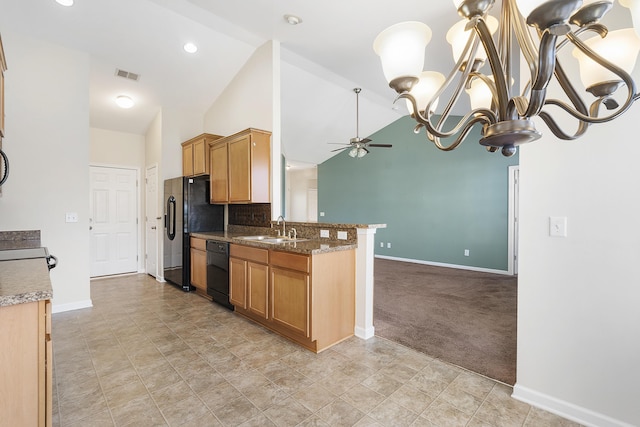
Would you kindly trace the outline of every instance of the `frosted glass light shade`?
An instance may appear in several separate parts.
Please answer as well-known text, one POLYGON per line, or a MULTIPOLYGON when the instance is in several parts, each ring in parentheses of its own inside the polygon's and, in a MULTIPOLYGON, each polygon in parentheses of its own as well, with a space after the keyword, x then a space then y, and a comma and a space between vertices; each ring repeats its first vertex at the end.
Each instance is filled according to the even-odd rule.
POLYGON ((358 154, 358 149, 359 148, 355 147, 351 149, 350 149, 349 153, 348 153, 350 157, 355 158, 358 154))
MULTIPOLYGON (((609 32, 605 39, 598 36, 585 40, 585 44, 601 56, 631 74, 635 65, 640 48, 640 39, 633 29, 624 29, 609 32)), ((579 62, 581 80, 587 89, 597 83, 614 80, 621 80, 618 76, 598 64, 582 53, 578 48, 573 49, 573 56, 577 58, 579 62)))
POLYGON ((640 37, 640 0, 619 0, 621 5, 630 9, 630 11, 634 28, 637 35, 640 37))
POLYGON ((425 49, 430 40, 432 35, 432 30, 425 24, 420 22, 410 21, 394 25, 384 30, 378 35, 374 41, 373 48, 375 52, 381 59, 384 75, 388 82, 400 77, 419 77, 424 65, 425 49))
MULTIPOLYGON (((492 100, 492 93, 488 85, 482 79, 476 78, 471 81, 470 89, 465 89, 470 98, 471 109, 486 108, 490 108, 492 100)), ((490 76, 489 78, 493 80, 490 76)))
MULTIPOLYGON (((445 79, 444 75, 438 72, 430 71, 425 71, 421 73, 419 82, 414 85, 411 90, 410 93, 416 100, 419 110, 424 111, 427 105, 434 95, 442 85, 444 83, 445 79)), ((408 112, 414 115, 413 106, 409 100, 406 100, 408 112)), ((431 105, 431 111, 435 111, 438 104, 437 98, 431 105)))
MULTIPOLYGON (((464 19, 453 25, 448 31, 446 35, 446 40, 451 44, 452 48, 453 58, 456 63, 462 54, 469 38, 475 30, 471 29, 465 30, 468 20, 464 19)), ((492 35, 495 33, 498 27, 498 20, 489 14, 486 19, 487 24, 492 35)), ((478 50, 475 58, 483 61, 486 60, 487 56, 483 46, 481 45, 478 50)))

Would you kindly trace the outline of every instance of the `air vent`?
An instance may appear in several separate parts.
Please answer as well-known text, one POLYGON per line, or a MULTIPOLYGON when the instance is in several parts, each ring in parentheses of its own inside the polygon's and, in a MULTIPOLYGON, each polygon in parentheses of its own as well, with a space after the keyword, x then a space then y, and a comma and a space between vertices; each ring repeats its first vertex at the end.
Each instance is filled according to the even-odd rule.
POLYGON ((116 69, 116 76, 121 77, 135 81, 139 81, 140 75, 138 74, 119 69, 116 69))

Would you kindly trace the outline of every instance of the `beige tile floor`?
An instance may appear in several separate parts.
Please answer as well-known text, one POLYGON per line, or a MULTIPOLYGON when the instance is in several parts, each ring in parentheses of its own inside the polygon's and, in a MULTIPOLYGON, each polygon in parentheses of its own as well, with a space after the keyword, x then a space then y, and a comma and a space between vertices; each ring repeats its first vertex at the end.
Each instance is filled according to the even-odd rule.
POLYGON ((159 283, 146 274, 92 281, 91 287, 93 308, 53 314, 54 380, 54 426, 394 426, 463 426, 480 427, 523 426, 578 426, 573 423, 510 398, 511 388, 383 339, 360 340, 354 337, 318 355, 311 353, 223 308, 192 293, 185 293, 171 285, 159 283))

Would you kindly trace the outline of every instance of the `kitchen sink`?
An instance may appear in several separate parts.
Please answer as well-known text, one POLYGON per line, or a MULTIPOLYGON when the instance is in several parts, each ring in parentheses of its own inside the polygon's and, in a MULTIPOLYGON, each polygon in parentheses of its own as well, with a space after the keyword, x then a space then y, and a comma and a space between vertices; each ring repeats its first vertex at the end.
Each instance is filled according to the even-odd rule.
POLYGON ((301 242, 309 239, 295 239, 287 237, 279 237, 264 235, 258 235, 254 236, 245 236, 239 237, 239 239, 269 244, 277 244, 292 243, 301 242))

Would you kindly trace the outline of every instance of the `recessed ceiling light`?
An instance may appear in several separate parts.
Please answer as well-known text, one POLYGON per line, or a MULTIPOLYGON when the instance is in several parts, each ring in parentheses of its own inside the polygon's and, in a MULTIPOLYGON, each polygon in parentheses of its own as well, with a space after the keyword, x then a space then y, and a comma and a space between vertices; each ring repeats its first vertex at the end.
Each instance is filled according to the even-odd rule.
POLYGON ((198 47, 193 43, 189 43, 191 42, 184 44, 183 49, 188 53, 195 53, 198 49, 198 47))
POLYGON ((284 15, 284 19, 291 25, 297 25, 301 23, 302 23, 302 19, 300 17, 293 15, 289 14, 285 14, 287 15, 284 15))
POLYGON ((116 98, 116 102, 119 107, 127 109, 133 107, 134 103, 134 102, 131 97, 125 95, 121 95, 116 98))
POLYGON ((74 0, 54 0, 60 5, 68 7, 73 5, 74 4, 74 0))

